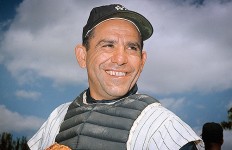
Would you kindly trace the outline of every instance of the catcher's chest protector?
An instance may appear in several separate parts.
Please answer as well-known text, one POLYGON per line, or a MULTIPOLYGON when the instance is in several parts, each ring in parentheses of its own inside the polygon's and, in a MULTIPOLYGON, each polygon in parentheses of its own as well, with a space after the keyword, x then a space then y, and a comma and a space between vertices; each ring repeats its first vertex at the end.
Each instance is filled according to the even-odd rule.
POLYGON ((60 132, 56 137, 56 142, 63 144, 73 149, 103 150, 110 150, 114 149, 117 150, 121 150, 126 149, 126 145, 129 135, 130 130, 134 122, 143 110, 150 104, 154 103, 158 101, 146 95, 135 94, 117 101, 112 104, 99 103, 87 104, 83 104, 83 99, 82 93, 69 107, 68 111, 60 128, 60 132))

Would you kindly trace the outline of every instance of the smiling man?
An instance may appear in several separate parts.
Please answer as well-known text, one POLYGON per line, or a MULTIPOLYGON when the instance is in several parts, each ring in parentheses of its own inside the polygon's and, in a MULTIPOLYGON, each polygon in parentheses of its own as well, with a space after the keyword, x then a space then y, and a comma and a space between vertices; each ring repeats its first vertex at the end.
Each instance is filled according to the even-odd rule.
POLYGON ((138 30, 132 23, 127 20, 123 19, 117 19, 113 18, 100 23, 95 27, 91 36, 90 45, 88 46, 78 45, 76 49, 76 53, 77 59, 80 65, 87 68, 89 83, 90 94, 94 99, 99 100, 107 99, 111 100, 120 98, 130 91, 135 84, 143 68, 146 58, 146 52, 141 50, 141 40, 140 35, 138 30), (88 49, 85 47, 89 47, 88 49))
POLYGON ((31 149, 56 149, 53 147, 59 147, 75 149, 106 150, 113 149, 117 150, 126 149, 130 150, 135 149, 139 150, 144 149, 148 149, 152 150, 157 149, 200 149, 201 140, 190 127, 174 114, 165 108, 155 99, 147 95, 137 93, 138 88, 136 83, 143 69, 147 56, 146 52, 143 49, 143 41, 151 37, 153 30, 152 25, 145 17, 138 13, 127 9, 123 6, 118 4, 111 4, 113 5, 102 6, 94 8, 91 12, 87 23, 83 29, 83 43, 76 46, 75 51, 76 57, 80 67, 87 69, 89 88, 85 90, 72 102, 63 104, 54 110, 48 119, 42 126, 38 132, 29 140, 28 144, 31 149))

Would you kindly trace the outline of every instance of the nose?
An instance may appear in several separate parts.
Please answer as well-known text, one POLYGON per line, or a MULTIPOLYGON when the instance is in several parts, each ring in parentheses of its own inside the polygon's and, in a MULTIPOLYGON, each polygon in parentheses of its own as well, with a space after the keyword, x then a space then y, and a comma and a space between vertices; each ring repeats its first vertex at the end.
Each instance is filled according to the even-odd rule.
POLYGON ((115 63, 120 66, 126 64, 128 62, 128 58, 126 57, 128 57, 126 52, 124 48, 125 47, 119 47, 121 48, 117 48, 113 53, 113 56, 111 58, 112 63, 115 63))

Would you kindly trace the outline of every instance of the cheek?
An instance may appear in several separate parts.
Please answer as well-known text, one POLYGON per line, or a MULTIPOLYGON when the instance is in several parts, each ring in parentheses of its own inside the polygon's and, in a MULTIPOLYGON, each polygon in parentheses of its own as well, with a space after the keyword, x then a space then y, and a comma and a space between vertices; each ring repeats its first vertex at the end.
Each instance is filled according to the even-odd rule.
POLYGON ((86 68, 92 68, 92 70, 95 70, 101 68, 101 65, 108 61, 110 58, 109 54, 105 53, 97 53, 95 54, 89 55, 87 58, 87 65, 88 67, 86 68))
POLYGON ((131 65, 133 65, 133 68, 136 68, 134 69, 139 71, 142 70, 143 66, 143 63, 141 58, 139 57, 136 57, 132 58, 130 62, 131 62, 131 65))

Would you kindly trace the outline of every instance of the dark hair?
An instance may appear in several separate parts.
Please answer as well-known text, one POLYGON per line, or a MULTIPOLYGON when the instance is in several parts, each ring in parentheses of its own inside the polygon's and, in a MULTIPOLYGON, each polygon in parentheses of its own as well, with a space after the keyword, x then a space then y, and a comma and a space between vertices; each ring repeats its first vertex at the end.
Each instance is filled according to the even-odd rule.
MULTIPOLYGON (((89 50, 90 46, 90 39, 92 39, 94 37, 95 29, 94 27, 90 32, 89 30, 89 33, 83 38, 82 45, 85 46, 86 50, 89 50)), ((144 44, 142 36, 140 36, 140 38, 141 44, 140 42, 141 46, 141 52, 142 52, 144 44)))
POLYGON ((82 45, 85 46, 86 50, 89 50, 90 46, 90 38, 91 40, 94 36, 94 30, 96 29, 93 29, 83 38, 82 45))
POLYGON ((212 122, 207 122, 209 123, 205 123, 203 126, 202 131, 202 138, 205 143, 211 142, 214 143, 221 143, 223 140, 223 130, 222 126, 218 123, 212 122))

